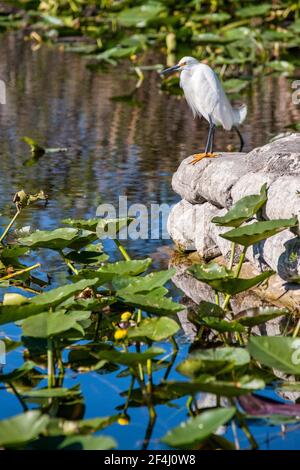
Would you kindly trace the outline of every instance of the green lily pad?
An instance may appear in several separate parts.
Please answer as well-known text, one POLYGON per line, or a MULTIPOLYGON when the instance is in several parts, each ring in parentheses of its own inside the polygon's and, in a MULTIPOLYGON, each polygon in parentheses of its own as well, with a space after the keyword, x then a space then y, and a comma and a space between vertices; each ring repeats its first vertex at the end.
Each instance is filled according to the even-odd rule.
POLYGON ((91 353, 98 359, 101 360, 105 360, 114 363, 130 366, 135 366, 140 363, 142 364, 148 361, 148 359, 152 359, 166 352, 162 349, 157 347, 152 347, 141 353, 124 352, 120 352, 116 350, 103 351, 91 353))
POLYGON ((35 439, 38 435, 44 431, 49 421, 49 417, 46 415, 42 415, 40 411, 36 410, 34 411, 28 411, 22 414, 14 416, 14 417, 0 421, 0 445, 5 447, 18 446, 35 439))
POLYGON ((219 332, 236 332, 243 333, 245 330, 244 326, 237 321, 233 320, 229 321, 229 320, 213 318, 214 317, 202 317, 202 321, 206 324, 205 325, 219 332))
POLYGON ((117 447, 116 441, 111 437, 102 435, 98 436, 91 436, 80 435, 76 436, 72 436, 66 437, 63 441, 59 446, 59 449, 66 450, 109 450, 117 447))
POLYGON ((133 307, 139 308, 148 312, 160 315, 174 314, 184 309, 184 306, 178 303, 174 302, 169 298, 165 297, 166 289, 162 288, 154 289, 146 294, 136 293, 138 294, 122 294, 120 300, 128 306, 133 307))
POLYGON ((51 231, 38 230, 26 237, 23 237, 19 239, 20 244, 29 247, 34 250, 40 248, 46 248, 54 250, 61 250, 65 248, 78 248, 94 241, 98 238, 93 232, 84 230, 80 230, 73 228, 59 228, 51 231))
POLYGON ((16 369, 9 373, 5 374, 0 374, 0 383, 3 382, 9 383, 18 380, 23 377, 27 375, 35 366, 35 364, 31 361, 26 361, 22 366, 16 369))
POLYGON ((90 316, 90 311, 75 311, 66 313, 64 310, 58 310, 54 312, 44 312, 28 318, 24 320, 22 324, 23 334, 25 336, 40 338, 48 338, 54 336, 71 329, 76 329, 84 336, 84 330, 80 324, 80 321, 88 319, 90 316))
POLYGON ((141 338, 145 337, 153 341, 161 341, 177 333, 180 328, 177 322, 171 318, 165 317, 159 317, 157 318, 143 319, 137 326, 128 329, 128 338, 130 339, 141 338))
POLYGON ((246 196, 238 201, 234 205, 224 216, 220 217, 213 217, 212 222, 218 225, 223 226, 238 227, 244 222, 248 220, 256 214, 260 210, 267 200, 267 186, 268 185, 264 184, 261 189, 259 195, 254 195, 246 196))
POLYGON ((231 241, 247 247, 266 239, 278 233, 279 233, 285 229, 293 227, 297 225, 298 221, 296 217, 288 219, 273 220, 258 222, 237 228, 225 233, 220 235, 221 237, 231 241))
POLYGON ((266 366, 277 369, 288 374, 300 375, 300 339, 298 338, 275 336, 250 336, 248 344, 248 350, 253 358, 266 366))
POLYGON ((212 410, 204 411, 198 416, 191 418, 185 422, 182 423, 177 427, 169 431, 161 440, 164 443, 171 447, 184 449, 195 448, 195 446, 207 438, 213 433, 222 425, 231 419, 234 415, 236 410, 233 406, 229 408, 220 408, 212 410))
POLYGON ((234 317, 238 322, 244 326, 248 327, 252 327, 261 324, 266 323, 266 322, 281 316, 290 314, 290 311, 286 309, 274 307, 257 307, 253 308, 250 308, 240 312, 234 317))
POLYGON ((0 306, 0 325, 6 323, 15 322, 40 313, 63 302, 70 297, 75 295, 83 290, 96 284, 96 279, 80 280, 77 283, 65 285, 51 290, 35 296, 28 300, 29 303, 18 306, 0 306))
POLYGON ((234 276, 234 272, 229 270, 225 267, 213 262, 208 264, 195 264, 187 270, 197 279, 208 284, 216 290, 228 294, 233 295, 251 288, 267 279, 275 273, 272 271, 266 271, 255 277, 247 279, 235 278, 234 276))
POLYGON ((194 378, 203 373, 219 373, 225 370, 229 370, 235 367, 240 367, 250 363, 250 356, 246 349, 235 347, 221 347, 219 348, 208 349, 202 350, 198 350, 192 353, 183 361, 177 366, 177 370, 182 374, 189 377, 194 378))

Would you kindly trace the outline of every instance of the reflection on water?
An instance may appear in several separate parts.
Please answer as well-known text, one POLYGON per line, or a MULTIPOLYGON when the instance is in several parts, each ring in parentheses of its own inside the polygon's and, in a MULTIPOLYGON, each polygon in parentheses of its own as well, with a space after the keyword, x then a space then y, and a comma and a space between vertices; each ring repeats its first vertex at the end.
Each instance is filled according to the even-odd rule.
MULTIPOLYGON (((94 215, 99 202, 117 203, 119 195, 126 195, 129 203, 174 203, 178 198, 172 191, 170 183, 172 174, 184 157, 203 148, 206 137, 207 125, 205 121, 193 120, 185 101, 159 93, 160 78, 156 72, 146 72, 146 77, 133 102, 112 98, 129 94, 135 89, 136 77, 125 64, 106 73, 94 73, 86 68, 86 62, 82 57, 62 52, 58 48, 44 47, 35 52, 31 52, 30 45, 14 35, 7 35, 0 38, 0 79, 5 80, 7 87, 7 105, 0 105, 0 211, 8 217, 13 211, 11 200, 14 193, 22 188, 33 193, 42 188, 49 196, 49 203, 45 209, 40 203, 27 209, 20 216, 18 226, 29 225, 39 229, 55 227, 62 218, 70 217, 83 218, 94 215), (44 155, 34 166, 23 166, 29 156, 28 147, 20 140, 22 136, 30 136, 47 147, 68 147, 68 153, 44 155)), ((243 128, 247 150, 265 143, 274 135, 282 131, 285 125, 299 121, 299 111, 292 105, 290 80, 283 78, 269 78, 254 83, 242 98, 248 104, 249 116, 243 128)), ((80 382, 87 404, 85 417, 113 414, 121 400, 118 393, 127 388, 127 378, 117 378, 115 374, 104 376, 94 373, 76 377, 69 375, 67 386, 80 382)), ((136 436, 143 436, 147 422, 147 411, 143 409, 132 409, 130 429, 114 425, 108 431, 118 439, 121 448, 135 448, 141 446, 136 436)), ((158 438, 186 417, 185 400, 176 401, 177 408, 160 407, 159 415, 150 448, 159 447, 158 438)), ((153 257, 157 267, 167 265, 169 241, 142 241, 129 244, 130 252, 141 257, 146 254, 153 257)), ((269 435, 277 435, 280 430, 260 427, 256 431, 263 448, 284 447, 284 442, 277 436, 272 443, 267 442, 269 435)), ((236 134, 219 130, 216 136, 216 149, 225 150, 227 145, 238 145, 236 134)), ((1 416, 9 416, 20 412, 19 406, 11 395, 6 393, 1 398, 3 406, 1 416)), ((10 324, 4 331, 16 339, 20 330, 10 324)), ((59 269, 59 262, 51 256, 51 270, 59 269)), ((290 448, 296 447, 296 433, 289 438, 290 448)), ((20 365, 20 354, 16 352, 14 362, 11 367, 20 365)), ((182 346, 178 359, 186 352, 188 345, 182 346)), ((226 436, 232 438, 230 428, 226 436)))
MULTIPOLYGON (((34 53, 26 42, 14 35, 1 36, 0 51, 0 78, 7 83, 7 105, 1 106, 0 121, 1 186, 0 191, 0 207, 5 214, 10 208, 12 194, 21 188, 34 192, 41 188, 50 196, 50 202, 46 210, 34 208, 27 210, 20 219, 20 223, 29 223, 36 227, 43 228, 56 225, 56 221, 67 216, 79 217, 94 216, 96 208, 100 201, 116 203, 119 195, 127 195, 129 203, 173 202, 177 200, 170 186, 171 175, 184 157, 202 148, 206 139, 207 125, 204 120, 194 119, 185 101, 161 93, 159 89, 160 79, 156 71, 148 72, 142 87, 138 90, 132 103, 111 98, 129 94, 135 88, 136 78, 127 65, 110 69, 108 73, 96 73, 89 70, 84 59, 77 55, 62 52, 59 48, 43 47, 34 53), (25 135, 30 136, 48 147, 69 147, 68 153, 46 155, 33 166, 24 168, 23 163, 28 157, 28 147, 19 139, 25 135)), ((291 85, 289 79, 269 77, 254 83, 252 87, 242 98, 248 104, 249 116, 242 130, 246 140, 246 150, 266 143, 270 137, 282 131, 285 125, 298 121, 300 113, 291 101, 291 85)), ((238 145, 236 134, 218 130, 216 137, 216 149, 224 150, 228 144, 238 145)), ((148 241, 135 244, 134 250, 152 252, 160 243, 155 241, 150 248, 148 241)))

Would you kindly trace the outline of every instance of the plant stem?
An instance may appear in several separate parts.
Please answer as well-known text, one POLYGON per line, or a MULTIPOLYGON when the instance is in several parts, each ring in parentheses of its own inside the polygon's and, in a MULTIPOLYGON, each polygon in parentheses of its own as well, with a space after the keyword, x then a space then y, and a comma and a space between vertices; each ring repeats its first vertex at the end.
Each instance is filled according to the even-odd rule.
POLYGON ((113 239, 113 240, 115 244, 126 261, 132 260, 131 259, 128 253, 124 247, 120 242, 118 239, 113 239))
POLYGON ((219 305, 219 293, 217 292, 215 292, 215 301, 216 305, 220 306, 219 305))
POLYGON ((0 282, 10 279, 16 276, 21 275, 32 270, 39 268, 41 265, 42 264, 38 263, 34 265, 33 266, 22 269, 23 270, 15 271, 15 272, 5 276, 1 278, 0 277, 0 282))
POLYGON ((134 385, 135 381, 135 378, 133 374, 131 376, 131 380, 129 390, 128 389, 127 399, 125 405, 123 409, 124 412, 126 412, 129 406, 130 401, 134 385))
POLYGON ((57 385, 58 387, 62 387, 64 379, 64 375, 65 373, 63 361, 62 357, 62 353, 61 350, 58 354, 58 358, 57 363, 59 370, 58 378, 57 381, 57 385))
POLYGON ((141 322, 142 318, 142 310, 140 309, 138 309, 137 314, 137 324, 139 324, 141 322))
POLYGON ((0 238, 0 242, 1 244, 3 240, 14 223, 21 211, 17 210, 17 211, 14 216, 11 220, 9 224, 7 226, 0 238))
POLYGON ((195 415, 193 409, 192 410, 193 397, 194 396, 190 395, 187 400, 186 402, 186 406, 190 415, 190 416, 194 416, 195 415))
POLYGON ((152 361, 153 360, 149 359, 147 361, 147 370, 148 376, 147 391, 150 395, 152 392, 152 387, 153 383, 152 378, 152 361))
POLYGON ((76 275, 78 275, 78 271, 73 265, 66 257, 63 252, 64 251, 60 251, 60 255, 61 255, 64 261, 72 272, 76 275))
POLYGON ((292 337, 295 338, 298 336, 300 328, 300 319, 299 319, 295 328, 293 332, 293 333, 292 337))
POLYGON ((231 270, 233 266, 235 253, 236 243, 234 242, 232 242, 231 247, 231 252, 229 264, 229 269, 231 270))
POLYGON ((28 409, 27 405, 20 394, 19 393, 16 388, 13 384, 14 383, 10 382, 9 385, 11 388, 16 397, 19 401, 22 407, 24 412, 28 411, 28 409))
MULTIPOLYGON (((239 260, 234 276, 234 278, 238 278, 240 274, 244 260, 246 255, 247 247, 245 246, 240 256, 239 260)), ((230 300, 231 296, 230 294, 227 294, 224 301, 222 307, 224 311, 227 307, 230 300)))
POLYGON ((53 343, 51 338, 49 338, 47 342, 47 353, 48 373, 48 388, 52 388, 54 383, 54 373, 53 354, 53 343))
POLYGON ((242 253, 241 253, 240 257, 234 277, 237 278, 239 277, 243 263, 245 259, 247 248, 247 246, 246 245, 243 249, 242 253))

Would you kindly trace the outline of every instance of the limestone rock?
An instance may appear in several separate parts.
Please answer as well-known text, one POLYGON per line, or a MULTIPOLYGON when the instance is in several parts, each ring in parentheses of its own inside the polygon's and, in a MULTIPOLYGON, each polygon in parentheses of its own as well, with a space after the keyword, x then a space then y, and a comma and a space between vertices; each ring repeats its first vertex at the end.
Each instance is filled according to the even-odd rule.
MULTIPOLYGON (((184 160, 174 175, 172 183, 174 190, 184 199, 172 209, 168 223, 168 230, 171 237, 180 247, 186 250, 197 250, 200 256, 208 260, 221 253, 227 260, 230 254, 231 243, 219 236, 230 229, 213 225, 211 219, 215 216, 223 215, 233 204, 246 195, 258 194, 263 184, 268 183, 268 200, 262 212, 262 217, 267 220, 272 219, 289 218, 296 214, 300 223, 300 134, 292 134, 276 140, 260 148, 255 149, 248 154, 238 153, 221 153, 218 158, 210 159, 205 159, 194 165, 190 165, 191 156, 184 160)), ((257 267, 263 270, 271 268, 277 271, 282 279, 288 281, 298 280, 300 276, 300 239, 296 237, 299 233, 299 228, 291 230, 286 230, 250 248, 247 254, 248 259, 257 267)))

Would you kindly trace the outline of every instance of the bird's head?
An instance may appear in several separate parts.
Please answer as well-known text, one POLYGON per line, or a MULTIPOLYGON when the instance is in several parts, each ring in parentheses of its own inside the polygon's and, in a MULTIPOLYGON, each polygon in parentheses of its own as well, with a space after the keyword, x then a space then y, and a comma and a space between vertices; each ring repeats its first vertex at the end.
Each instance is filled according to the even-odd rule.
POLYGON ((189 56, 185 56, 175 65, 166 69, 164 69, 161 73, 161 75, 167 75, 179 71, 191 69, 191 68, 199 63, 199 61, 198 60, 194 58, 189 56))

